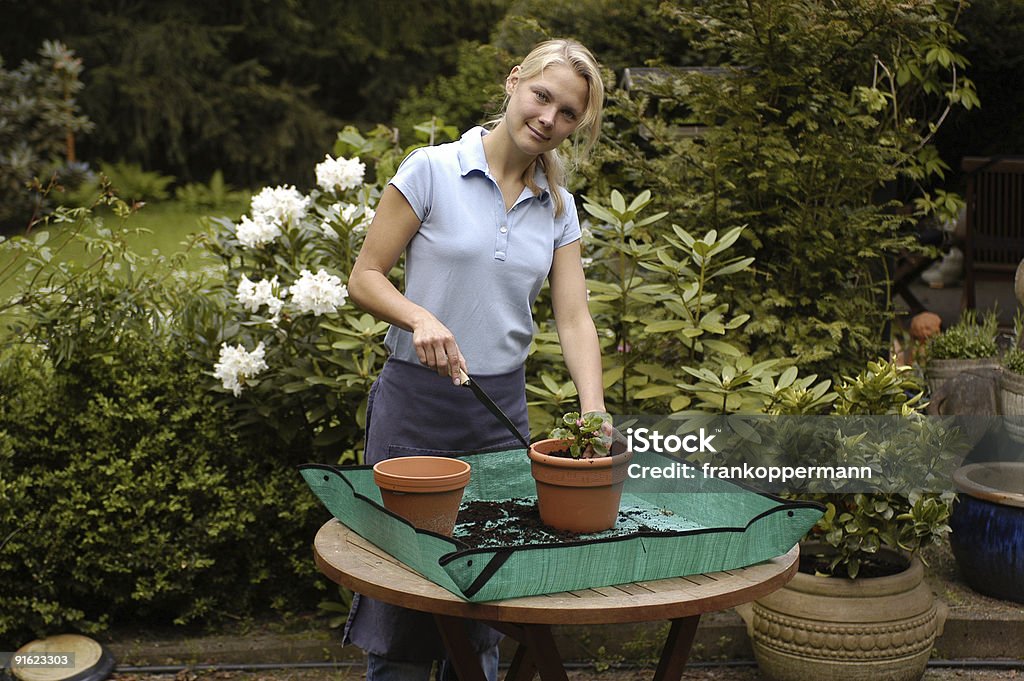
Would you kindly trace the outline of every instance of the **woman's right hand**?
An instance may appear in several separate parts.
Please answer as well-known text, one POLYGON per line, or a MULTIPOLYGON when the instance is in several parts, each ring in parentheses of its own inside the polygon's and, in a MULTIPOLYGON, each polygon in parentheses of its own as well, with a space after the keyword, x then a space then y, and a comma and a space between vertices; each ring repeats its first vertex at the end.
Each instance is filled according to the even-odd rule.
POLYGON ((413 330, 413 344, 420 363, 436 371, 441 376, 451 376, 455 385, 460 385, 460 370, 467 371, 466 364, 453 334, 449 329, 432 315, 428 313, 423 319, 415 324, 413 330))
POLYGON ((377 317, 412 333, 414 348, 421 364, 435 370, 440 376, 451 376, 456 385, 460 384, 459 369, 467 370, 465 361, 452 332, 433 315, 422 307, 413 303, 398 290, 388 275, 421 225, 419 217, 401 192, 392 185, 388 185, 384 190, 378 203, 376 213, 363 245, 350 273, 348 285, 350 298, 359 306, 377 317))

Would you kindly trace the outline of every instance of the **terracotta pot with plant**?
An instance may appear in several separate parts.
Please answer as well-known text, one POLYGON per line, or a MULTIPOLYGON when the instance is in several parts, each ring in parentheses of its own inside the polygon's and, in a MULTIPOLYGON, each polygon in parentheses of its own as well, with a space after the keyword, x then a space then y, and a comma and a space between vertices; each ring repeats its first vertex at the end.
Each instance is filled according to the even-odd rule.
POLYGON ((825 504, 825 514, 801 544, 801 571, 782 589, 739 610, 745 619, 762 676, 773 681, 798 681, 830 678, 911 681, 922 677, 936 637, 941 634, 947 611, 923 581, 924 571, 915 551, 946 536, 953 497, 952 492, 915 492, 910 489, 946 489, 939 477, 956 466, 959 449, 950 444, 952 437, 942 424, 921 414, 923 390, 908 367, 882 361, 872 362, 856 378, 846 378, 835 390, 837 396, 830 414, 840 417, 828 427, 845 429, 830 457, 861 462, 880 470, 901 470, 907 485, 894 491, 847 491, 793 495, 825 504))
POLYGON ((531 471, 536 483, 538 505, 542 523, 557 529, 581 533, 594 533, 612 528, 616 523, 627 466, 633 454, 618 442, 608 444, 609 436, 602 431, 606 420, 598 413, 579 414, 571 411, 563 416, 562 425, 552 431, 549 439, 541 440, 531 445, 528 454, 531 461, 531 471))

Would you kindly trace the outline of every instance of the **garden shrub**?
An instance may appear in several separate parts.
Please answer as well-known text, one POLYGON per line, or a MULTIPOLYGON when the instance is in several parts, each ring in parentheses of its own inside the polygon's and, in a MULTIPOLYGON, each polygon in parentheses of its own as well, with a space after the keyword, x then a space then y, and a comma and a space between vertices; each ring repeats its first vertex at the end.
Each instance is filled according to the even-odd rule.
POLYGON ((196 182, 188 183, 175 188, 175 199, 186 207, 193 210, 201 208, 210 209, 223 209, 225 206, 243 201, 248 197, 245 192, 234 189, 225 182, 223 174, 220 170, 215 170, 206 184, 196 182))
MULTIPOLYGON (((390 178, 401 159, 416 146, 451 141, 459 132, 437 119, 414 126, 416 138, 401 147, 388 130, 380 126, 365 136, 350 126, 339 133, 334 152, 314 168, 319 186, 305 195, 293 186, 264 187, 254 194, 249 212, 237 224, 223 217, 212 220, 215 231, 208 247, 223 263, 223 281, 207 294, 226 315, 223 330, 205 359, 221 383, 215 388, 231 396, 241 423, 267 427, 289 446, 302 440, 310 459, 354 464, 360 457, 368 392, 387 356, 382 341, 389 325, 356 308, 347 298, 346 282, 374 212, 381 186, 390 178)), ((401 267, 392 274, 401 277, 401 267)))
POLYGON ((139 164, 120 161, 116 163, 100 163, 100 170, 109 180, 113 190, 121 197, 129 201, 164 200, 170 197, 170 193, 167 187, 175 181, 174 177, 161 174, 157 172, 143 170, 139 164))
POLYGON ((51 264, 26 239, 8 241, 5 255, 26 254, 25 285, 14 302, 1 307, 8 330, 0 352, 0 519, 0 647, 13 649, 27 637, 72 628, 87 632, 118 623, 182 623, 280 609, 313 608, 318 583, 307 546, 325 516, 294 467, 310 459, 303 441, 288 449, 270 431, 238 427, 238 417, 222 397, 209 390, 208 368, 193 358, 201 343, 183 322, 201 319, 216 331, 218 316, 206 299, 201 278, 174 272, 179 260, 142 259, 125 250, 112 231, 90 224, 77 238, 88 239, 100 265, 51 264))

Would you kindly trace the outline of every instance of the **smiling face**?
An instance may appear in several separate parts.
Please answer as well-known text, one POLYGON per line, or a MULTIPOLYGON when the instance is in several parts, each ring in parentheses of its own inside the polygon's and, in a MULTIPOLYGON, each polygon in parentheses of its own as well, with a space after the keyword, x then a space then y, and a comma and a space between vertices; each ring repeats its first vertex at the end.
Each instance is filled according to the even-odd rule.
POLYGON ((525 154, 535 156, 558 147, 579 125, 587 106, 589 89, 586 79, 568 66, 561 64, 551 64, 535 77, 524 80, 520 78, 518 65, 512 70, 506 81, 506 92, 509 98, 504 121, 515 144, 525 154))

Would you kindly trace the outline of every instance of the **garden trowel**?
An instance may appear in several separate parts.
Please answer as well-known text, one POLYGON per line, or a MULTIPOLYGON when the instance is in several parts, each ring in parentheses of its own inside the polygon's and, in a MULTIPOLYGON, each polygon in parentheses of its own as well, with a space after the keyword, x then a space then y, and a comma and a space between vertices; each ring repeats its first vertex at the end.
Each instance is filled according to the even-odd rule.
POLYGON ((480 402, 522 443, 524 447, 529 448, 529 440, 520 433, 510 418, 504 412, 470 376, 460 369, 460 385, 469 387, 480 402))

